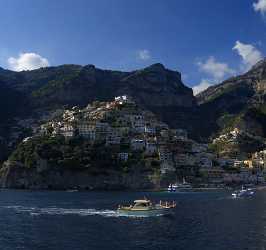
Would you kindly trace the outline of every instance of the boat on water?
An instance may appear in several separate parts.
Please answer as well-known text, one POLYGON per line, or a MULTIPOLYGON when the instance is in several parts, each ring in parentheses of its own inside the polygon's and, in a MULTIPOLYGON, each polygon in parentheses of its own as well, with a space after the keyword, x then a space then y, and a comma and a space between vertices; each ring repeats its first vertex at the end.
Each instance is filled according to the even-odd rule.
POLYGON ((254 195, 255 194, 255 190, 250 188, 244 188, 244 186, 242 186, 241 190, 237 190, 232 193, 232 197, 235 198, 246 197, 250 197, 254 195))
POLYGON ((133 216, 152 216, 167 215, 172 214, 175 208, 176 208, 176 204, 173 200, 173 202, 163 202, 161 201, 157 204, 153 203, 148 199, 146 198, 138 200, 135 200, 133 205, 125 206, 120 206, 120 204, 117 211, 120 215, 133 216))
POLYGON ((169 192, 173 192, 185 190, 192 189, 192 185, 190 183, 186 182, 185 178, 183 178, 183 182, 181 183, 169 184, 167 191, 169 192))

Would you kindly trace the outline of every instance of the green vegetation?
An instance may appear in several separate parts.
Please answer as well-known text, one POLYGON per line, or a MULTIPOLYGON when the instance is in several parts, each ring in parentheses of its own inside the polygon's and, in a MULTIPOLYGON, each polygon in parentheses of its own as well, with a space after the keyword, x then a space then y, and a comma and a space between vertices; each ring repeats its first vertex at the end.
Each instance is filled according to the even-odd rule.
POLYGON ((240 119, 240 117, 232 114, 230 114, 226 112, 219 118, 217 122, 219 126, 222 130, 223 132, 221 133, 226 133, 232 130, 236 126, 240 119))
POLYGON ((131 153, 127 162, 119 161, 116 155, 120 152, 120 148, 108 147, 103 144, 92 145, 87 141, 81 138, 74 138, 69 140, 65 140, 64 137, 59 136, 55 137, 43 136, 41 137, 36 137, 19 145, 9 158, 10 161, 14 161, 22 163, 27 168, 35 168, 39 163, 40 159, 45 160, 50 168, 76 170, 78 171, 87 170, 92 174, 108 174, 109 171, 115 171, 128 172, 135 169, 136 167, 141 171, 151 171, 159 167, 159 164, 157 160, 153 160, 151 164, 147 164, 147 160, 145 160, 142 152, 131 153))
POLYGON ((224 96, 222 95, 230 94, 231 92, 236 90, 237 88, 237 86, 232 84, 230 85, 226 85, 219 88, 214 94, 209 96, 207 100, 204 102, 211 102, 218 98, 224 96))
POLYGON ((261 104, 258 108, 259 113, 265 115, 266 115, 266 104, 264 103, 265 104, 261 104))
POLYGON ((36 98, 51 94, 52 93, 58 89, 63 88, 67 85, 71 83, 71 81, 72 81, 79 76, 80 71, 78 70, 76 71, 71 71, 63 75, 59 74, 61 75, 56 76, 56 78, 50 81, 42 87, 32 92, 32 96, 36 98))

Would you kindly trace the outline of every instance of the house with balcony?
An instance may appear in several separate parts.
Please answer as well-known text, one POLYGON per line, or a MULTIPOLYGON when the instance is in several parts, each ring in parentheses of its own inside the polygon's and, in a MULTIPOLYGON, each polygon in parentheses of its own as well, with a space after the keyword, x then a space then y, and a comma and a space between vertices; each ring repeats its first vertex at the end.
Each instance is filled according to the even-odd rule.
POLYGON ((60 134, 67 138, 71 138, 75 136, 75 130, 73 126, 69 124, 64 124, 60 129, 60 134))

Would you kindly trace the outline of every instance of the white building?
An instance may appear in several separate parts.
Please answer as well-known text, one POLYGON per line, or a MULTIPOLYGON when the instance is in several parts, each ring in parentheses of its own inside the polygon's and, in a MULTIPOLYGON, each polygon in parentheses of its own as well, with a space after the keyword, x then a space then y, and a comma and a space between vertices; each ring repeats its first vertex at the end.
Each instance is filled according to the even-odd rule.
POLYGON ((156 131, 154 127, 145 125, 144 130, 145 133, 148 134, 153 135, 157 132, 156 131))
POLYGON ((145 149, 145 141, 141 139, 132 139, 131 141, 131 145, 130 145, 132 150, 137 151, 141 151, 145 149))
POLYGON ((115 102, 116 102, 121 105, 123 104, 127 104, 134 103, 134 102, 130 97, 126 95, 121 95, 123 96, 119 96, 115 97, 115 102))
POLYGON ((119 160, 124 162, 128 161, 129 155, 129 154, 125 152, 120 152, 122 153, 118 153, 118 158, 119 160))
POLYGON ((60 128, 60 133, 65 137, 73 137, 74 135, 74 133, 75 131, 73 126, 68 124, 65 124, 64 126, 60 128))
POLYGON ((243 167, 244 165, 244 161, 238 160, 234 160, 234 162, 233 166, 237 168, 243 167))

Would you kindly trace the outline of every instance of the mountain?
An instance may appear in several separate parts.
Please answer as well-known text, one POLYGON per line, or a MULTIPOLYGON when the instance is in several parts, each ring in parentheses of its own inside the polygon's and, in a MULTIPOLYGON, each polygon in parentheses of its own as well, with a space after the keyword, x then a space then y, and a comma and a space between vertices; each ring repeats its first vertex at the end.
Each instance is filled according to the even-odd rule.
POLYGON ((266 137, 266 102, 265 104, 266 96, 266 60, 262 60, 255 65, 245 74, 231 78, 217 85, 213 86, 202 92, 196 96, 200 111, 204 118, 203 122, 209 124, 210 128, 208 136, 210 137, 214 137, 219 134, 226 132, 235 128, 237 128, 250 134, 262 137, 266 137))
MULTIPOLYGON (((159 116, 159 118, 168 123, 173 127, 187 128, 192 133, 192 120, 194 110, 197 106, 196 101, 191 89, 183 84, 180 73, 166 68, 161 64, 157 63, 143 69, 130 72, 125 72, 99 69, 92 65, 81 66, 79 65, 63 65, 55 67, 40 68, 36 70, 16 72, 0 68, 0 75, 1 103, 0 112, 2 132, 0 128, 0 134, 5 140, 6 144, 10 144, 10 137, 14 137, 14 128, 17 130, 19 120, 23 120, 23 123, 30 121, 37 124, 40 119, 44 119, 45 116, 49 116, 49 112, 67 107, 78 106, 84 106, 88 103, 95 101, 104 101, 112 99, 116 96, 125 94, 131 96, 141 107, 149 109, 159 116)), ((25 134, 15 135, 18 140, 26 136, 25 134)), ((12 146, 17 144, 12 142, 12 146)))
POLYGON ((69 105, 75 104, 78 105, 84 105, 90 101, 97 100, 107 100, 117 95, 126 94, 130 95, 137 100, 140 104, 148 106, 173 106, 192 107, 196 102, 191 89, 182 84, 181 73, 167 69, 161 64, 157 63, 143 69, 130 72, 124 72, 98 69, 93 65, 80 66, 78 65, 64 65, 56 67, 50 67, 29 71, 16 72, 0 69, 0 79, 2 84, 17 91, 26 94, 30 100, 33 107, 69 105))
POLYGON ((19 141, 30 134, 30 128, 38 126, 41 120, 49 119, 53 113, 60 112, 64 108, 75 106, 83 106, 94 101, 106 101, 125 94, 133 97, 137 104, 155 113, 158 118, 173 128, 182 128, 187 130, 191 138, 206 142, 224 132, 229 131, 235 127, 245 130, 250 134, 256 134, 262 137, 266 137, 266 109, 265 102, 266 80, 266 60, 262 60, 246 73, 229 79, 215 86, 211 87, 194 97, 191 89, 183 84, 180 72, 166 69, 162 64, 157 63, 143 69, 127 72, 100 69, 92 65, 81 66, 77 65, 63 65, 55 67, 50 67, 29 71, 16 72, 0 68, 0 120, 0 141, 1 153, 0 158, 5 158, 13 149, 19 141), (27 124, 22 126, 17 123, 27 124))

